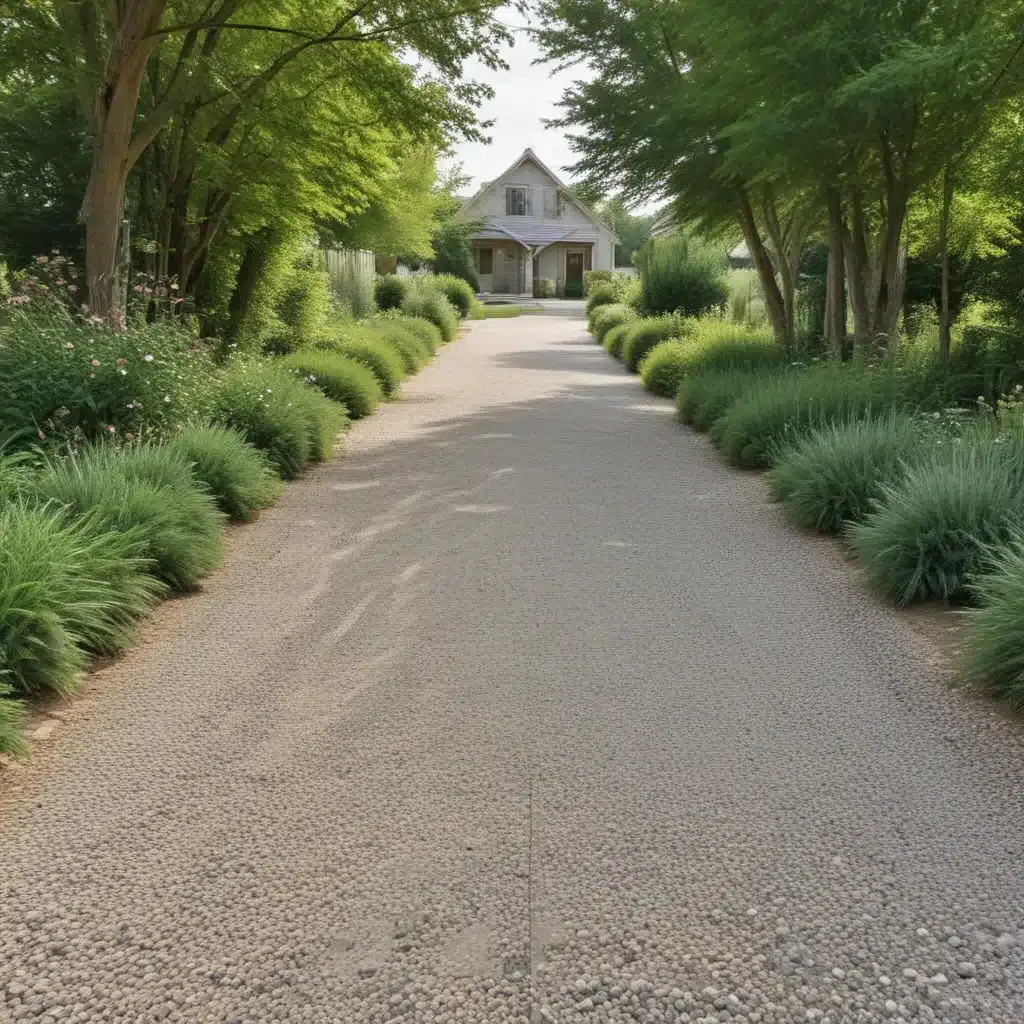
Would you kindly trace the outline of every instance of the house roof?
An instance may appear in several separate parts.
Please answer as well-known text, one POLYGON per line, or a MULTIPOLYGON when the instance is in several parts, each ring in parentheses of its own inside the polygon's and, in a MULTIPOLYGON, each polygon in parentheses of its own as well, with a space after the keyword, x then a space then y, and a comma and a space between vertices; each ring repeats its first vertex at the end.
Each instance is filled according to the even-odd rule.
POLYGON ((612 228, 590 208, 569 191, 568 187, 536 154, 531 148, 527 147, 519 157, 503 171, 501 175, 487 182, 482 183, 478 190, 465 202, 460 212, 464 212, 472 204, 493 184, 509 175, 517 166, 527 159, 532 160, 561 189, 565 192, 567 198, 590 219, 598 225, 611 233, 613 240, 617 243, 619 239, 612 228))

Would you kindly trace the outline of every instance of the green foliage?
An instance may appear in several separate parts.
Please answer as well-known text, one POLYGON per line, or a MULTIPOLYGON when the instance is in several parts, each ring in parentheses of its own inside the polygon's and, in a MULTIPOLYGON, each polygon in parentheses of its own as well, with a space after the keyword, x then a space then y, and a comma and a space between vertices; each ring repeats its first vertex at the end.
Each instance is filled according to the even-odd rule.
POLYGON ((606 335, 612 328, 637 319, 637 313, 630 307, 621 303, 601 305, 595 309, 590 319, 589 329, 598 343, 604 343, 606 335))
MULTIPOLYGON (((37 694, 46 690, 65 692, 73 688, 88 662, 88 654, 110 654, 128 647, 133 637, 135 625, 165 589, 150 574, 145 541, 139 528, 113 531, 100 513, 77 517, 53 507, 40 507, 16 501, 0 507, 0 624, 0 678, 4 691, 0 696, 37 694)), ((0 739, 17 725, 17 709, 0 707, 0 739)))
POLYGON ((466 282, 473 294, 479 290, 479 283, 474 267, 472 248, 472 238, 478 227, 476 224, 455 219, 450 219, 440 224, 436 230, 432 239, 434 255, 431 265, 436 274, 442 276, 453 276, 466 282))
POLYGON ((419 317, 402 314, 398 318, 402 327, 407 331, 414 334, 422 343, 430 355, 434 355, 443 342, 443 337, 439 328, 429 320, 419 317))
MULTIPOLYGON (((320 268, 296 268, 289 276, 277 300, 276 313, 278 319, 300 337, 313 337, 322 330, 331 307, 331 296, 327 274, 320 268)), ((263 348, 266 352, 266 341, 263 348)))
POLYGON ((386 311, 400 308, 410 292, 410 283, 409 278, 395 274, 377 276, 374 288, 374 296, 377 307, 382 311, 386 311))
POLYGON ((184 458, 192 468, 193 475, 207 487, 221 510, 233 520, 246 520, 255 512, 273 503, 280 492, 280 486, 265 454, 254 447, 236 430, 215 425, 199 424, 185 427, 167 443, 170 449, 184 458))
POLYGON ((687 372, 688 367, 687 352, 690 342, 675 339, 664 341, 656 345, 647 355, 640 368, 641 379, 646 389, 657 395, 665 397, 675 397, 681 381, 687 372))
POLYGON ((620 357, 630 372, 638 372, 642 360, 655 346, 668 339, 682 337, 687 333, 688 325, 679 317, 668 313, 657 317, 643 317, 631 323, 623 338, 620 349, 620 357))
POLYGON ((608 353, 615 358, 621 358, 622 349, 633 323, 633 319, 611 327, 604 335, 603 346, 608 353))
POLYGON ((407 327, 403 319, 380 319, 370 322, 367 330, 370 336, 396 351, 402 360, 405 371, 410 375, 419 372, 430 359, 431 351, 418 335, 407 327))
POLYGON ((445 343, 453 341, 458 333, 458 313, 443 295, 429 288, 419 287, 409 294, 402 304, 402 311, 409 317, 425 319, 438 328, 445 343))
POLYGON ((323 341, 317 346, 346 356, 360 363, 371 371, 377 379, 384 396, 389 397, 397 392, 406 375, 404 363, 397 351, 382 341, 369 334, 360 332, 347 336, 323 341))
POLYGON ((612 281, 598 281, 590 287, 585 306, 587 317, 591 318, 595 309, 602 305, 615 303, 619 301, 619 290, 612 281))
POLYGON ((304 349, 284 358, 281 365, 299 375, 308 383, 320 389, 330 399, 342 404, 352 418, 356 419, 373 414, 383 396, 380 384, 373 371, 360 361, 336 351, 330 350, 304 349))
MULTIPOLYGON (((302 351, 275 363, 248 361, 234 363, 229 369, 218 392, 214 418, 217 423, 235 430, 257 449, 264 452, 275 471, 284 479, 294 479, 318 454, 314 441, 322 447, 322 439, 329 433, 334 437, 344 424, 344 409, 308 389, 292 370, 289 362, 320 354, 302 351)), ((365 369, 360 366, 354 373, 365 374, 365 369)), ((372 387, 376 389, 376 381, 370 376, 372 387)))
POLYGON ((884 594, 903 604, 924 600, 962 601, 969 597, 972 580, 986 569, 993 549, 1010 543, 1024 518, 1024 448, 1021 437, 998 439, 980 437, 940 449, 908 469, 903 479, 884 490, 881 504, 861 522, 849 527, 849 541, 871 583, 884 594))
POLYGON ((831 423, 813 429, 783 448, 768 475, 769 486, 775 499, 784 502, 793 521, 802 528, 837 534, 848 522, 862 520, 881 499, 886 491, 903 478, 909 466, 922 454, 927 439, 920 420, 905 414, 892 412, 878 417, 831 423))
POLYGON ((850 366, 825 365, 808 370, 781 375, 764 376, 724 412, 711 437, 732 464, 748 468, 766 468, 772 464, 779 447, 810 429, 829 423, 880 412, 892 406, 898 398, 898 382, 893 376, 850 366))
POLYGON ((142 446, 120 449, 105 445, 88 449, 80 455, 50 462, 34 481, 34 492, 41 501, 52 501, 80 515, 88 515, 99 530, 136 533, 141 542, 140 555, 153 561, 153 574, 177 590, 190 589, 218 565, 221 553, 221 527, 224 518, 206 488, 195 479, 186 460, 163 447, 142 446))
POLYGON ((676 396, 677 408, 681 421, 702 432, 711 430, 713 439, 716 432, 713 428, 726 411, 744 395, 770 378, 769 372, 765 370, 753 370, 709 368, 692 374, 687 373, 679 383, 676 396))
POLYGON ((440 274, 430 279, 430 286, 435 287, 449 302, 455 309, 461 318, 467 317, 475 299, 475 291, 463 278, 448 274, 440 274))
POLYGON ((964 663, 969 675, 987 685, 996 694, 1018 708, 1024 706, 1024 539, 1018 534, 1011 542, 998 549, 985 566, 984 574, 972 582, 972 594, 980 607, 969 611, 964 663))
POLYGON ((12 756, 22 756, 27 749, 23 739, 23 732, 25 716, 23 702, 12 698, 13 689, 8 683, 0 682, 0 752, 12 756))
POLYGON ((585 270, 583 275, 585 296, 589 296, 594 288, 599 285, 615 283, 614 282, 617 275, 611 270, 585 270))
POLYGON ((641 285, 641 302, 645 312, 652 314, 678 312, 683 316, 699 317, 715 308, 724 306, 728 298, 726 279, 727 263, 724 250, 678 232, 678 234, 650 239, 637 254, 641 285))
POLYGON ((355 273, 345 273, 331 278, 331 287, 336 302, 353 318, 358 320, 370 317, 378 310, 375 300, 375 286, 373 281, 355 273))
POLYGON ((124 333, 82 321, 56 305, 18 307, 0 323, 0 432, 6 433, 30 428, 50 439, 72 443, 112 436, 124 438, 166 436, 180 423, 210 413, 216 374, 210 356, 187 332, 168 322, 132 325, 124 333))

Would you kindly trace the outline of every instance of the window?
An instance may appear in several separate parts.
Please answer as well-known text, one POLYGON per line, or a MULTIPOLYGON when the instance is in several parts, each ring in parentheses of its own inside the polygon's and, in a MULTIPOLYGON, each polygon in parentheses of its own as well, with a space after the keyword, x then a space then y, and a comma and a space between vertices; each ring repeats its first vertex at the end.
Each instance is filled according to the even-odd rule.
POLYGON ((511 216, 527 216, 529 212, 528 209, 528 190, 524 187, 506 187, 506 215, 511 216))
POLYGON ((478 250, 478 273, 482 275, 489 275, 493 274, 493 249, 489 248, 482 248, 478 250))

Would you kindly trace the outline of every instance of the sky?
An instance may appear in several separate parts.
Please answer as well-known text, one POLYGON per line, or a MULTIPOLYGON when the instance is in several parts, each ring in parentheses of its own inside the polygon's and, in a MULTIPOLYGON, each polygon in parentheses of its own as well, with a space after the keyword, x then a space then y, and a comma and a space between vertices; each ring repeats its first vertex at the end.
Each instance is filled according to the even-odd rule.
MULTIPOLYGON (((561 130, 542 127, 543 119, 557 116, 556 105, 565 87, 583 76, 584 69, 578 68, 552 76, 550 66, 532 66, 532 61, 540 55, 540 50, 528 32, 516 31, 514 47, 506 49, 503 55, 510 68, 508 72, 493 72, 478 62, 468 62, 465 72, 465 78, 484 82, 494 89, 495 97, 481 107, 480 116, 483 121, 494 119, 496 123, 488 133, 492 140, 490 145, 464 142, 457 146, 453 158, 473 180, 465 190, 469 194, 475 192, 483 182, 492 180, 504 171, 528 147, 532 148, 540 159, 565 181, 572 179, 564 170, 575 159, 561 130)), ((526 20, 512 8, 505 8, 499 16, 506 25, 524 27, 526 20)))

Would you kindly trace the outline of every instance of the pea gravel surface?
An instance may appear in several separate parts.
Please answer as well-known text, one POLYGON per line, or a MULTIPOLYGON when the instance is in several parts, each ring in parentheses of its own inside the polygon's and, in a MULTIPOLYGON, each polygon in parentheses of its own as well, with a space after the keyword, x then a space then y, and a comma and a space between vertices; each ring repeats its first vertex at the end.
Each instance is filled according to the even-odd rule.
POLYGON ((905 616, 874 601, 834 547, 790 530, 757 476, 735 473, 587 338, 581 319, 544 315, 478 323, 377 415, 353 428, 346 455, 306 477, 256 523, 234 534, 228 563, 199 594, 163 606, 136 652, 97 673, 26 766, 0 771, 0 1021, 407 1022, 999 1022, 1024 1022, 1024 754, 1020 727, 986 700, 954 687, 941 658, 905 616))

